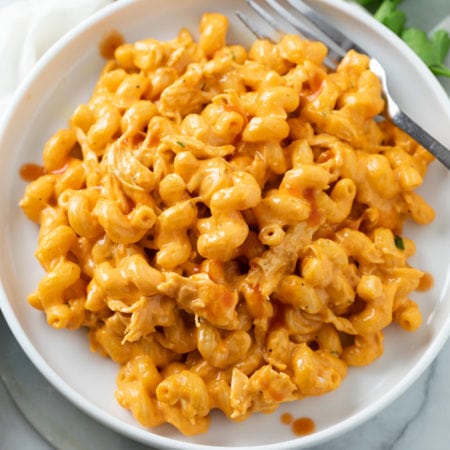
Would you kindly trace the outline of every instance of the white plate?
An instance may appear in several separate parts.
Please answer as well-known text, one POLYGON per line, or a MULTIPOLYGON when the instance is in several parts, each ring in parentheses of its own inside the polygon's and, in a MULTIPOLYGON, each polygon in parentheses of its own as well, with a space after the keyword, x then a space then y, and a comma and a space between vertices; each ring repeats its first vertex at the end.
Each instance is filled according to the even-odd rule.
MULTIPOLYGON (((40 162, 42 147, 50 135, 65 124, 76 105, 88 99, 103 63, 98 53, 97 44, 107 32, 113 29, 119 30, 130 41, 149 36, 165 39, 174 37, 181 27, 186 26, 195 32, 201 12, 214 10, 227 13, 231 19, 230 40, 249 42, 250 35, 234 17, 234 10, 245 7, 241 0, 229 0, 219 6, 206 0, 138 0, 119 2, 101 11, 64 38, 44 56, 18 93, 9 111, 5 114, 0 131, 0 241, 1 248, 0 273, 4 291, 0 293, 0 304, 7 321, 17 339, 34 364, 56 388, 81 409, 104 424, 136 440, 156 447, 186 449, 229 447, 269 449, 297 448, 325 441, 368 419, 402 393, 422 372, 436 355, 448 337, 450 326, 450 299, 448 293, 448 281, 450 238, 450 206, 450 180, 447 171, 437 163, 433 163, 422 193, 437 211, 437 220, 428 227, 408 226, 405 233, 417 242, 418 251, 412 263, 434 274, 435 284, 430 292, 414 295, 423 312, 424 323, 421 329, 412 335, 393 326, 386 333, 384 356, 369 367, 352 369, 341 387, 331 394, 285 405, 272 415, 258 414, 240 424, 229 422, 218 413, 214 415, 210 432, 191 438, 183 437, 171 427, 165 426, 149 431, 139 426, 131 415, 117 404, 114 397, 117 368, 115 364, 90 352, 84 332, 58 331, 47 326, 43 315, 27 305, 26 296, 34 289, 43 273, 34 258, 38 229, 24 217, 17 205, 25 187, 18 174, 20 166, 27 162, 40 162), (282 412, 289 412, 296 416, 309 416, 316 421, 317 433, 297 439, 280 420, 282 412)), ((317 5, 338 24, 381 60, 388 70, 392 90, 405 111, 450 148, 450 106, 446 93, 417 57, 400 41, 356 6, 336 0, 316 0, 317 5)))

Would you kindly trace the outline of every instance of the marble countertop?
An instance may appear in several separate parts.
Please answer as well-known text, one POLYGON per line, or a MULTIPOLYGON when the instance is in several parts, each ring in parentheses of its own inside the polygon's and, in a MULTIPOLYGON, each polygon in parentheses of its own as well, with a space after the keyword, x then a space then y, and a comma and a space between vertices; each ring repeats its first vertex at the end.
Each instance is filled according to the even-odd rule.
MULTIPOLYGON (((0 313, 0 450, 104 450, 142 450, 148 448, 127 439, 91 420, 57 393, 36 370, 18 345, 0 313), (44 403, 53 414, 45 414, 44 403)), ((331 449, 336 450, 448 450, 450 445, 450 342, 449 340, 436 359, 409 390, 383 411, 369 421, 348 433, 315 448, 321 450, 331 449)), ((430 29, 445 16, 450 14, 450 0, 405 0, 403 7, 411 15, 410 24, 430 29)), ((450 79, 441 81, 450 96, 450 79)))

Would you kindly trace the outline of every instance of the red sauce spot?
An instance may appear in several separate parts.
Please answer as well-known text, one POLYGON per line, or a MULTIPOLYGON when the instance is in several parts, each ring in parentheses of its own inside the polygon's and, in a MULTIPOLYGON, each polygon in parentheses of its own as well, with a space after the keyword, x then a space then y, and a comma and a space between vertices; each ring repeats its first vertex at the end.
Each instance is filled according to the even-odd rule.
POLYGON ((306 97, 306 98, 308 102, 312 102, 321 94, 325 87, 326 83, 326 82, 321 75, 316 74, 312 79, 309 83, 310 91, 306 97))
POLYGON ((116 30, 111 30, 110 32, 104 35, 98 46, 99 50, 101 56, 106 59, 110 59, 114 58, 115 49, 124 43, 124 39, 121 33, 116 30))
POLYGON ((292 414, 288 413, 283 413, 280 418, 282 424, 290 426, 293 433, 298 436, 304 436, 313 433, 315 430, 315 422, 311 418, 307 417, 294 418, 292 414))
POLYGON ((45 174, 45 171, 43 167, 37 164, 33 163, 25 163, 20 167, 19 172, 20 177, 25 181, 30 182, 31 182, 37 179, 41 176, 45 174))
POLYGON ((298 436, 302 436, 310 434, 314 432, 315 430, 315 423, 311 418, 305 417, 300 417, 302 418, 295 419, 292 423, 291 427, 294 434, 298 436))
POLYGON ((290 425, 293 421, 294 419, 292 415, 293 414, 287 413, 283 413, 281 416, 280 421, 281 419, 282 424, 286 425, 290 425))

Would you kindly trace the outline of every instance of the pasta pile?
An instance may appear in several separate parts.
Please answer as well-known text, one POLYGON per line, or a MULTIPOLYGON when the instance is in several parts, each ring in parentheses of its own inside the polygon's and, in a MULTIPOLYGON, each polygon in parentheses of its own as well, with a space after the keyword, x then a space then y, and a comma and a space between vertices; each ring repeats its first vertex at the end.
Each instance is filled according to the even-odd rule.
POLYGON ((406 218, 425 225, 433 220, 434 211, 417 193, 433 156, 389 122, 374 120, 384 109, 380 83, 368 67, 368 57, 350 50, 333 73, 322 64, 328 50, 323 44, 287 34, 276 44, 259 39, 249 48, 226 44, 227 18, 214 12, 202 15, 198 42, 185 29, 169 42, 148 39, 119 45, 101 74, 90 100, 76 108, 66 128, 55 132, 43 149, 44 174, 28 184, 20 205, 27 216, 41 226, 36 256, 46 273, 28 302, 45 313, 48 323, 55 328, 88 328, 91 348, 120 364, 115 398, 147 428, 168 422, 188 436, 208 430, 211 409, 220 409, 229 418, 240 422, 254 412, 272 412, 282 403, 335 390, 346 375, 349 366, 367 365, 383 354, 383 329, 393 321, 410 332, 420 327, 421 313, 409 294, 420 287, 425 273, 407 264, 416 249, 413 241, 401 235, 406 218))

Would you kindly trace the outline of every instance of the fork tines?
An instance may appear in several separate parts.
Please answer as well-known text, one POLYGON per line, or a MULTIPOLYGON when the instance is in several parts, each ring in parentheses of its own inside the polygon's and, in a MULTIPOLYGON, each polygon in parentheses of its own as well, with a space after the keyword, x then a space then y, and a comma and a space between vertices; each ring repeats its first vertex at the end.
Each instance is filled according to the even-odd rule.
MULTIPOLYGON (((296 32, 311 40, 318 40, 324 43, 329 48, 329 58, 333 61, 340 60, 351 48, 363 52, 358 46, 322 17, 317 14, 310 6, 301 0, 247 0, 248 6, 267 24, 278 33, 296 32)), ((243 13, 238 12, 238 16, 242 21, 246 27, 250 29, 258 38, 271 38, 253 21, 243 13)))
MULTIPOLYGON (((324 62, 330 69, 335 69, 337 64, 350 49, 355 50, 360 53, 369 54, 340 31, 310 5, 313 0, 246 0, 251 10, 247 16, 239 12, 237 14, 247 28, 258 37, 264 37, 265 33, 261 32, 260 26, 256 25, 255 14, 249 15, 253 12, 272 30, 282 35, 293 31, 308 39, 322 41, 328 48, 328 55, 324 62)), ((370 60, 370 70, 380 79, 383 90, 383 95, 387 103, 386 113, 392 122, 427 149, 450 170, 450 151, 419 125, 412 120, 407 114, 403 112, 389 93, 385 71, 382 65, 373 57, 369 55, 370 60)))

